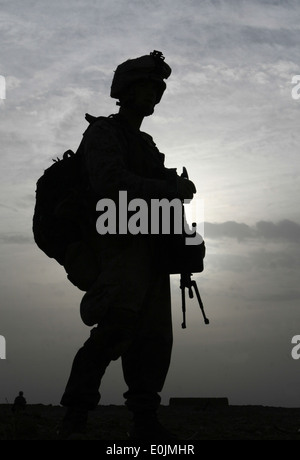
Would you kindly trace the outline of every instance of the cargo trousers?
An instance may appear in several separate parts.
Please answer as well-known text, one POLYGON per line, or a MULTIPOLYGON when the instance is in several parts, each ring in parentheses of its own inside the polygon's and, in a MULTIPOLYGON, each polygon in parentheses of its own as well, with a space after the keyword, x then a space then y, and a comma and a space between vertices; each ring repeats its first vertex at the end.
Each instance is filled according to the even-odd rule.
POLYGON ((86 325, 91 326, 90 336, 75 356, 67 385, 61 400, 62 405, 68 407, 81 407, 89 410, 97 407, 101 396, 99 390, 102 378, 110 362, 121 357, 124 379, 129 389, 124 395, 128 409, 135 413, 156 412, 161 400, 160 393, 163 387, 170 364, 172 345, 172 330, 170 280, 168 273, 162 270, 159 261, 161 247, 157 241, 147 235, 126 236, 118 235, 109 235, 100 237, 97 250, 99 254, 99 276, 83 297, 80 307, 81 318, 86 325))

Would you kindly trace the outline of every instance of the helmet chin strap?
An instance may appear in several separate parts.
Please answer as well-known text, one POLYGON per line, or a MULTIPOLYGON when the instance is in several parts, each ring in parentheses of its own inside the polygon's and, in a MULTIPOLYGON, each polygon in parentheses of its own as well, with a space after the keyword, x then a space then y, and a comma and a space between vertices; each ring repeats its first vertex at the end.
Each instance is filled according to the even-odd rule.
POLYGON ((121 98, 121 100, 116 102, 116 106, 117 105, 125 109, 128 109, 133 111, 144 117, 151 116, 154 112, 154 106, 150 112, 150 110, 146 112, 142 110, 140 110, 140 106, 136 104, 135 105, 134 94, 134 89, 133 91, 134 83, 131 87, 127 89, 129 90, 125 93, 124 91, 124 97, 121 98))
POLYGON ((141 109, 140 106, 133 104, 135 103, 131 100, 128 100, 124 102, 126 103, 121 102, 117 103, 121 108, 130 110, 131 111, 141 116, 146 117, 152 115, 154 112, 154 107, 150 110, 146 111, 141 109))

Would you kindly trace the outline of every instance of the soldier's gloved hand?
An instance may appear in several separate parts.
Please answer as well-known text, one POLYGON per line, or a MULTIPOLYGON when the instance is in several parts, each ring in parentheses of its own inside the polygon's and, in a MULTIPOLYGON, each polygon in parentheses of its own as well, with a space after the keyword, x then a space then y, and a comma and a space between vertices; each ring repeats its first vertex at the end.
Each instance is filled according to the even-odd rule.
POLYGON ((196 188, 193 182, 188 179, 178 176, 177 179, 177 186, 178 196, 181 200, 188 199, 186 200, 191 200, 196 192, 196 188))

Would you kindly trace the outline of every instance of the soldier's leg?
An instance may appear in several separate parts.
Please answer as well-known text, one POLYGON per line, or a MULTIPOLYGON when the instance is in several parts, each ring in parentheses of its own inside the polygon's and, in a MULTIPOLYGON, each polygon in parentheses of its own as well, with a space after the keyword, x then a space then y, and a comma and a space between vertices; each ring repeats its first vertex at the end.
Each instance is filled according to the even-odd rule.
POLYGON ((140 314, 149 283, 149 251, 143 243, 136 241, 122 249, 113 247, 110 251, 106 251, 103 267, 97 286, 87 293, 84 314, 92 324, 99 322, 98 326, 91 331, 91 336, 75 356, 69 380, 60 404, 69 407, 77 407, 90 409, 96 406, 100 400, 99 385, 106 368, 110 361, 119 357, 126 351, 139 328, 140 314))
POLYGON ((92 329, 89 338, 81 349, 77 353, 74 359, 69 379, 63 396, 61 400, 62 405, 68 407, 78 406, 87 410, 93 409, 98 405, 100 398, 99 387, 103 376, 107 367, 112 360, 118 359, 133 339, 138 325, 138 316, 133 312, 121 310, 114 308, 107 315, 103 323, 92 329))
POLYGON ((159 436, 164 436, 168 439, 168 433, 163 433, 163 429, 157 426, 157 411, 161 399, 159 394, 162 390, 170 364, 172 345, 172 325, 171 314, 170 281, 168 275, 160 273, 156 270, 147 294, 147 300, 143 306, 142 316, 138 335, 126 352, 122 356, 122 362, 124 377, 129 389, 124 395, 128 409, 133 412, 133 420, 138 431, 137 436, 159 436))

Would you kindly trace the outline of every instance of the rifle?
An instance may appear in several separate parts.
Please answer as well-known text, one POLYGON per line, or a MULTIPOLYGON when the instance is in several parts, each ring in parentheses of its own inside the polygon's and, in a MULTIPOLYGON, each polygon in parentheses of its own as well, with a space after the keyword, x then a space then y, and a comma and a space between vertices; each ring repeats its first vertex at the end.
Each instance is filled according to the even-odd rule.
MULTIPOLYGON (((194 288, 197 299, 204 319, 205 324, 209 324, 209 320, 206 316, 204 309, 203 303, 195 280, 190 280, 193 274, 188 271, 186 273, 185 271, 180 273, 180 285, 182 301, 182 309, 183 317, 182 328, 185 329, 186 327, 186 312, 185 291, 187 287, 189 294, 189 299, 194 297, 192 288, 194 288)), ((184 201, 183 199, 182 214, 182 230, 184 230, 185 215, 184 210, 184 201)), ((181 177, 188 179, 188 175, 187 171, 185 167, 183 167, 183 171, 181 177)), ((196 228, 195 224, 192 225, 196 228)))
POLYGON ((205 324, 209 324, 209 320, 206 316, 204 309, 203 303, 195 280, 191 280, 191 276, 194 276, 190 273, 181 273, 180 278, 180 288, 182 291, 182 307, 183 317, 182 328, 185 329, 186 327, 186 313, 185 292, 185 288, 187 288, 189 293, 189 296, 192 300, 193 296, 193 293, 192 288, 194 288, 199 305, 204 319, 205 324))

